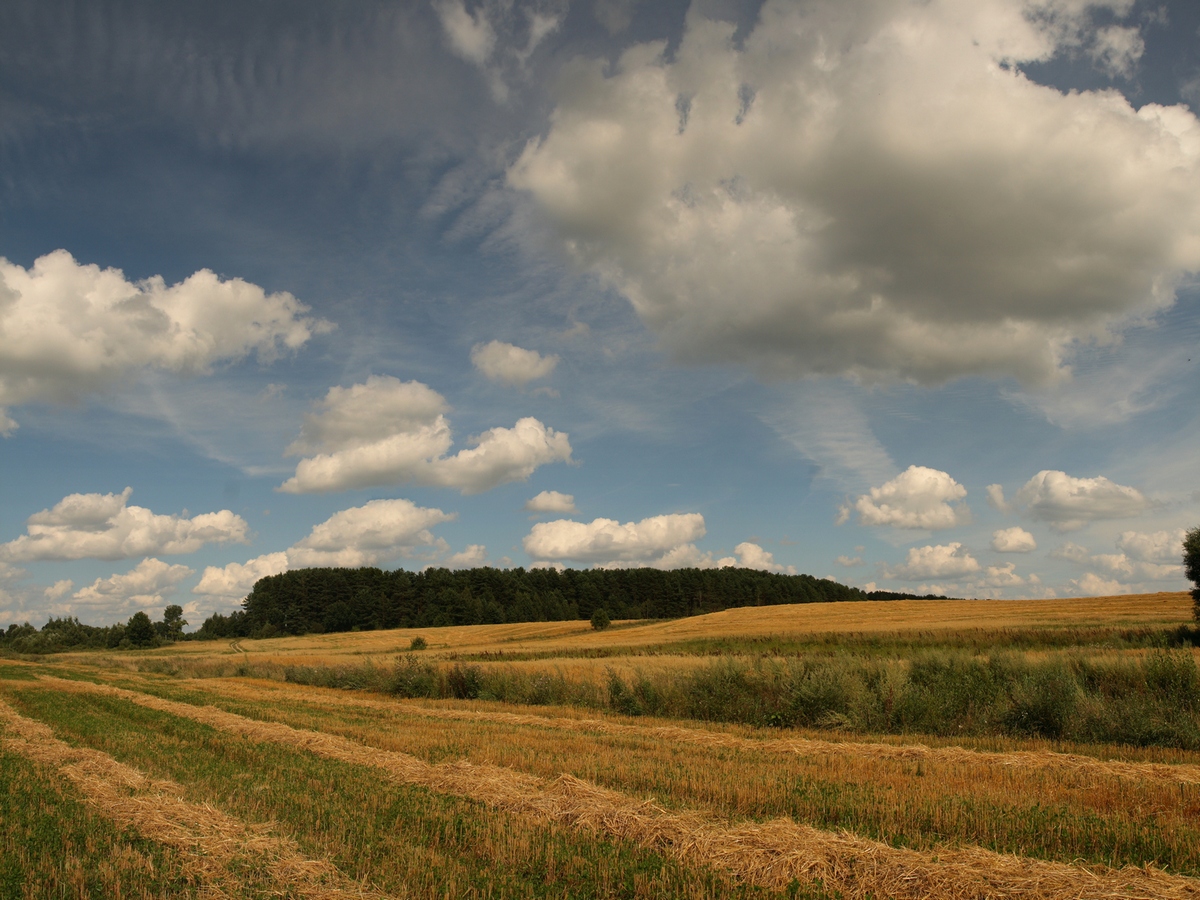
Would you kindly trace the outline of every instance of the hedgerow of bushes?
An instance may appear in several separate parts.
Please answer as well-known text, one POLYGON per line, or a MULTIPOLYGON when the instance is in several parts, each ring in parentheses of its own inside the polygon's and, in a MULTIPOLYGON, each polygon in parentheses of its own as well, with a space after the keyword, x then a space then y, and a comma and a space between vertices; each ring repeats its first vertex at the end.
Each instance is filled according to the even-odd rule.
POLYGON ((488 700, 537 705, 570 705, 609 709, 628 716, 649 715, 764 726, 822 728, 861 733, 1027 736, 1083 742, 1200 749, 1200 673, 1189 651, 1155 650, 1140 659, 1111 661, 1065 656, 1034 660, 1005 652, 985 657, 950 651, 930 651, 908 660, 852 658, 811 658, 780 661, 721 660, 692 671, 624 677, 610 670, 604 685, 569 680, 555 674, 460 663, 445 668, 407 656, 394 667, 289 667, 282 672, 286 680, 314 686, 368 689, 406 698, 488 700))

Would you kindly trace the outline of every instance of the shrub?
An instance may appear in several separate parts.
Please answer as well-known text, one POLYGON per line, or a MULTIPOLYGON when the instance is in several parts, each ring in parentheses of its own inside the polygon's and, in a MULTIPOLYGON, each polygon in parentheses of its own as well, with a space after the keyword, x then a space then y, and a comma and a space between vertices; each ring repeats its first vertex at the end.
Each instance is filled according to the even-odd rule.
POLYGON ((414 651, 419 651, 427 649, 428 644, 425 638, 421 636, 417 636, 411 639, 409 650, 414 651))
POLYGON ((476 666, 465 666, 455 665, 447 674, 446 679, 449 696, 458 699, 477 699, 481 692, 483 679, 481 669, 476 666))
POLYGON ((593 613, 591 617, 591 625, 593 629, 598 631, 608 628, 611 622, 608 612, 602 608, 598 608, 593 613))
POLYGON ((1065 666, 1052 664, 1037 667, 1028 672, 1018 685, 1014 693, 1006 724, 1015 732, 1050 738, 1059 738, 1063 736, 1079 704, 1080 688, 1073 675, 1065 666))

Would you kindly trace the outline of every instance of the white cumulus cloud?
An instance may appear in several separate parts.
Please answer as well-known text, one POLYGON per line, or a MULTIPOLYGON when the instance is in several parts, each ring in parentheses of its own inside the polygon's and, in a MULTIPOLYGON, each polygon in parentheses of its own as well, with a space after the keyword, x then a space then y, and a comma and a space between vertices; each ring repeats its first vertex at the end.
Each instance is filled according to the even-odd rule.
POLYGON ((1019 526, 993 531, 992 542, 992 548, 998 552, 1017 553, 1031 552, 1037 548, 1037 544, 1033 535, 1019 526))
POLYGON ((197 585, 192 589, 193 593, 219 597, 229 601, 239 601, 248 595, 256 582, 262 578, 285 572, 289 569, 288 553, 284 552, 277 552, 260 556, 243 564, 231 563, 223 567, 210 566, 206 567, 197 585))
POLYGON ((1131 587, 1116 580, 1104 578, 1094 573, 1089 572, 1079 579, 1072 579, 1070 583, 1074 585, 1076 593, 1083 596, 1109 596, 1132 592, 1131 587))
POLYGON ((886 570, 887 577, 916 581, 927 579, 955 578, 979 572, 981 568, 980 564, 960 542, 952 542, 945 545, 932 545, 908 549, 906 563, 886 570))
POLYGON ((15 561, 95 559, 112 560, 142 556, 192 553, 209 543, 245 543, 249 524, 229 509, 190 517, 183 515, 159 515, 146 508, 127 505, 133 489, 127 487, 121 494, 71 494, 52 507, 30 516, 26 523, 26 533, 0 547, 0 557, 15 561))
POLYGON ((772 553, 767 551, 758 544, 750 542, 742 542, 735 547, 735 553, 737 557, 737 565, 744 568, 758 569, 777 573, 796 574, 795 566, 786 566, 776 563, 772 553))
POLYGON ((1105 477, 1077 478, 1056 470, 1043 470, 1029 480, 1017 493, 1014 502, 1033 518, 1047 522, 1051 528, 1061 532, 1077 530, 1095 520, 1121 518, 1135 516, 1150 508, 1151 503, 1138 489, 1117 484, 1105 477))
POLYGON ((982 585, 990 587, 1000 588, 1019 587, 1031 583, 1039 583, 1035 575, 1027 579, 1016 572, 1014 563, 1009 562, 1001 566, 988 566, 983 572, 982 585))
POLYGON ((752 31, 735 39, 735 25, 691 14, 679 45, 633 45, 615 63, 603 58, 576 60, 563 77, 548 131, 530 142, 508 173, 509 184, 525 193, 578 264, 620 290, 676 359, 688 362, 738 362, 771 376, 822 374, 935 383, 966 375, 1013 376, 1030 385, 1062 379, 1077 342, 1108 341, 1127 324, 1173 303, 1177 284, 1200 267, 1200 121, 1185 107, 1148 104, 1136 109, 1116 91, 1062 91, 1036 83, 1021 72, 1022 64, 1049 60, 1064 49, 1085 51, 1111 70, 1130 71, 1140 53, 1140 37, 1132 28, 1093 25, 1086 4, 1043 0, 940 0, 875 4, 767 0, 752 31))
POLYGON ((484 7, 478 7, 473 13, 468 12, 462 0, 442 0, 433 4, 441 22, 448 42, 453 51, 465 60, 477 66, 483 67, 491 56, 496 43, 496 33, 488 19, 484 7))
POLYGON ((859 497, 854 505, 861 525, 889 525, 894 527, 932 530, 949 528, 969 521, 970 513, 968 508, 959 502, 967 495, 966 489, 945 472, 922 466, 911 465, 907 470, 881 486, 871 488, 869 493, 859 497))
MULTIPOLYGON (((1172 531, 1162 531, 1151 533, 1128 531, 1122 532, 1116 541, 1116 553, 1092 553, 1086 548, 1068 541, 1050 555, 1081 565, 1102 570, 1110 577, 1106 580, 1109 585, 1120 583, 1126 585, 1138 584, 1144 587, 1146 582, 1183 582, 1183 568, 1181 564, 1183 529, 1172 531)), ((1095 578, 1102 577, 1092 573, 1087 573, 1095 578)))
POLYGON ((487 553, 485 545, 475 544, 470 544, 462 551, 451 554, 440 563, 450 569, 479 567, 487 564, 487 553))
POLYGON ((578 512, 574 500, 574 496, 556 491, 542 491, 524 503, 524 510, 539 513, 564 513, 573 514, 578 512))
POLYGON ((536 351, 524 349, 508 343, 495 340, 487 343, 476 344, 471 350, 471 361, 476 368, 490 380, 522 387, 529 382, 545 377, 551 373, 560 361, 557 355, 543 356, 536 351))
POLYGON ((291 567, 320 566, 357 566, 372 565, 380 559, 401 554, 413 547, 434 545, 435 539, 428 528, 452 520, 456 517, 436 509, 419 507, 407 499, 373 500, 364 505, 340 511, 313 528, 310 534, 287 551, 291 567))
MULTIPOLYGON (((375 565, 388 560, 411 557, 425 548, 442 555, 448 550, 444 541, 434 536, 429 529, 457 517, 440 509, 420 507, 406 499, 381 499, 340 511, 312 528, 310 534, 285 551, 266 554, 242 563, 231 563, 223 567, 208 566, 192 592, 231 602, 243 600, 258 579, 297 568, 332 566, 354 567, 375 565)), ((473 545, 454 558, 454 564, 470 564, 468 558, 484 559, 486 555, 482 545, 473 545)))
POLYGON ((1173 531, 1161 531, 1150 533, 1142 533, 1134 531, 1125 531, 1120 534, 1116 543, 1117 548, 1133 559, 1143 562, 1178 566, 1182 560, 1183 552, 1184 528, 1173 531))
POLYGON ((0 433, 9 433, 15 425, 4 409, 29 402, 70 402, 104 389, 141 370, 154 369, 189 375, 206 374, 216 363, 240 360, 255 352, 261 361, 271 361, 284 351, 298 349, 316 333, 330 330, 332 324, 303 315, 308 309, 287 293, 268 294, 261 288, 238 278, 224 280, 205 269, 170 287, 158 275, 139 282, 128 281, 120 270, 79 263, 64 249, 39 257, 28 270, 0 257, 0 433))
POLYGON ((306 418, 300 437, 287 450, 291 454, 315 453, 299 461, 294 475, 279 487, 289 493, 324 492, 405 483, 450 487, 467 494, 479 493, 508 482, 527 479, 542 464, 571 460, 569 435, 554 430, 532 417, 521 418, 512 428, 495 427, 474 438, 470 447, 448 456, 453 441, 450 426, 444 414, 447 405, 439 393, 418 382, 402 382, 392 376, 372 376, 364 383, 347 388, 333 387, 306 418))
POLYGON ((92 585, 83 588, 71 596, 74 604, 91 608, 95 612, 113 614, 160 607, 175 590, 181 582, 193 573, 192 569, 183 565, 171 565, 155 558, 146 558, 129 572, 95 580, 92 585))
MULTIPOLYGON (((706 535, 703 515, 696 513, 661 515, 623 524, 611 519, 598 518, 589 523, 561 520, 535 524, 523 542, 524 549, 532 559, 594 563, 614 562, 635 565, 648 564, 674 551, 685 556, 691 551, 679 549, 706 535)), ((700 556, 689 556, 686 562, 680 555, 681 565, 689 565, 700 556)))

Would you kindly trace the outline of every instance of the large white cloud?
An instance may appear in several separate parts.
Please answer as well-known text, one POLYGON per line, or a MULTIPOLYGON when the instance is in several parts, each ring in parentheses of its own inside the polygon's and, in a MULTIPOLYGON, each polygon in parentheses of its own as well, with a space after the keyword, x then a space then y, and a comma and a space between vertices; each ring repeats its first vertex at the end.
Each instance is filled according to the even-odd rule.
POLYGON ((456 517, 439 509, 419 507, 407 499, 384 499, 340 511, 313 528, 310 534, 287 551, 291 566, 357 566, 370 565, 382 558, 397 555, 414 546, 427 546, 436 543, 428 528, 452 520, 456 517))
POLYGON ((927 579, 957 578, 979 572, 981 568, 979 563, 960 542, 952 542, 945 545, 933 545, 908 549, 905 564, 886 569, 886 577, 916 581, 927 579))
POLYGON ((248 523, 229 509, 190 517, 183 515, 159 515, 146 508, 127 505, 133 489, 127 487, 121 494, 71 494, 52 507, 30 516, 26 524, 26 534, 0 546, 0 557, 14 561, 96 559, 112 560, 142 556, 192 553, 209 543, 246 542, 248 523))
MULTIPOLYGON (((223 567, 208 566, 192 592, 231 602, 241 601, 259 579, 296 568, 332 566, 359 567, 412 556, 425 548, 444 556, 449 548, 443 540, 434 536, 428 529, 457 517, 440 509, 419 507, 407 499, 381 499, 340 511, 313 527, 310 534, 284 551, 267 554, 243 563, 231 563, 223 567)), ((487 558, 482 545, 472 545, 460 554, 447 556, 447 562, 456 565, 466 564, 467 560, 487 558)))
POLYGON ((735 553, 737 557, 737 565, 744 568, 760 569, 777 573, 796 574, 795 566, 786 566, 776 563, 772 553, 753 542, 742 542, 735 547, 735 553))
POLYGON ((110 614, 128 612, 141 609, 146 610, 161 607, 182 581, 193 573, 192 569, 183 565, 171 565, 155 558, 146 558, 129 572, 95 580, 92 585, 82 588, 71 597, 74 605, 90 607, 93 613, 102 612, 110 614))
POLYGON ((1185 535, 1185 529, 1178 529, 1173 531, 1159 531, 1151 533, 1144 533, 1133 531, 1122 532, 1116 542, 1117 548, 1133 559, 1141 562, 1179 566, 1183 556, 1183 542, 1185 535))
POLYGON ((483 492, 504 483, 527 479, 541 464, 571 460, 569 435, 553 430, 531 416, 518 420, 512 428, 494 427, 473 440, 474 446, 447 457, 453 441, 442 396, 419 382, 402 382, 392 376, 372 376, 364 383, 347 388, 334 387, 306 418, 301 435, 287 450, 292 454, 320 451, 299 461, 295 474, 279 488, 290 493, 324 492, 403 483, 453 487, 467 494, 483 492))
MULTIPOLYGON (((1183 529, 1150 533, 1123 531, 1115 541, 1118 552, 1092 554, 1088 549, 1068 541, 1051 555, 1080 565, 1103 569, 1110 577, 1104 581, 1109 585, 1117 583, 1128 585, 1135 583, 1143 587, 1152 582, 1170 582, 1183 583, 1182 551, 1183 529)), ((1101 578, 1093 573, 1088 573, 1094 578, 1101 578)))
POLYGON ((521 386, 550 374, 560 361, 557 355, 543 356, 535 351, 524 349, 508 343, 495 340, 488 343, 475 345, 471 352, 471 360, 474 366, 490 380, 521 386))
POLYGON ((691 554, 679 550, 705 535, 706 529, 703 516, 698 513, 661 515, 623 524, 611 519, 598 518, 589 523, 559 520, 535 524, 523 542, 524 550, 535 560, 568 560, 587 563, 602 563, 649 564, 676 550, 679 566, 696 564, 691 554))
POLYGON ((1000 529, 993 532, 992 543, 992 548, 998 552, 1015 553, 1031 552, 1037 548, 1037 544, 1033 534, 1018 526, 1005 529, 1000 529))
POLYGON ((1058 531, 1079 530, 1091 521, 1135 516, 1144 512, 1151 507, 1151 503, 1138 489, 1117 484, 1105 477, 1077 478, 1057 470, 1043 470, 1029 480, 1016 494, 1015 503, 1033 518, 1048 522, 1050 527, 1058 531))
MULTIPOLYGON (((889 525, 894 527, 932 530, 949 528, 969 521, 970 511, 961 501, 967 494, 966 489, 945 472, 927 467, 911 465, 907 470, 881 486, 871 488, 869 493, 859 497, 853 505, 862 525, 889 525)), ((842 520, 849 516, 849 509, 843 509, 842 520)))
POLYGON ((547 134, 531 142, 509 172, 509 184, 528 193, 570 255, 621 291, 677 359, 692 362, 742 362, 770 375, 848 374, 868 380, 906 379, 932 383, 964 375, 1014 376, 1029 384, 1060 378, 1073 341, 1104 340, 1124 323, 1172 303, 1179 279, 1200 267, 1200 123, 1186 107, 1132 106, 1114 90, 1060 92, 1023 76, 1020 64, 1047 60, 1063 49, 1082 50, 1115 70, 1131 67, 1139 50, 1135 31, 1091 26, 1090 5, 1129 12, 1126 0, 1092 4, 1054 0, 898 0, 869 4, 768 0, 752 33, 735 43, 733 25, 690 15, 681 43, 668 55, 665 43, 634 46, 616 62, 581 59, 567 69, 547 134))
POLYGON ((3 409, 32 401, 69 402, 108 387, 136 371, 150 368, 185 374, 205 374, 215 363, 240 360, 254 351, 263 362, 303 345, 313 334, 331 329, 330 323, 304 316, 307 309, 288 293, 267 294, 262 288, 237 278, 224 280, 205 269, 170 287, 158 276, 130 283, 120 270, 77 263, 67 251, 61 249, 37 259, 29 270, 0 258, 0 433, 7 433, 15 425, 3 409))
POLYGON ((262 578, 285 572, 289 569, 288 553, 284 552, 275 552, 252 559, 243 564, 231 563, 223 567, 210 566, 206 567, 199 582, 193 589, 193 593, 223 598, 230 601, 239 601, 248 595, 256 582, 262 578))

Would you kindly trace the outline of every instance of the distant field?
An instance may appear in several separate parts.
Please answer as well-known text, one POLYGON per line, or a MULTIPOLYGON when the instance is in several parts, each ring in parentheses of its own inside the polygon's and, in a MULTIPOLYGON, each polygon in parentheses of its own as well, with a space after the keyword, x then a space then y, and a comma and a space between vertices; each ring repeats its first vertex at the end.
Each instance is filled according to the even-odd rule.
POLYGON ((1186 593, 1060 601, 913 601, 741 609, 675 622, 629 623, 596 633, 585 622, 486 626, 179 645, 143 653, 61 655, 40 660, 0 660, 0 897, 289 897, 854 898, 1200 898, 1200 744, 1190 748, 1186 723, 1200 719, 1200 684, 1192 646, 1172 644, 1191 620, 1186 593), (711 687, 706 702, 782 685, 806 703, 860 683, 861 705, 890 691, 926 716, 968 713, 963 730, 874 732, 841 713, 804 727, 759 727, 710 715, 677 716, 672 684, 711 687), (1041 710, 1066 678, 1074 687, 1071 722, 1100 721, 1107 683, 1149 693, 1117 711, 1118 725, 1151 708, 1174 728, 1121 744, 992 732, 971 697, 954 697, 947 684, 994 692, 1006 677, 1021 689, 1004 703, 1041 710), (413 699, 403 690, 447 684, 478 699, 413 699), (534 705, 485 698, 506 685, 544 690, 534 705), (407 650, 418 634, 429 649, 407 650), (655 702, 671 716, 650 715, 655 702))
POLYGON ((1165 628, 1191 622, 1193 602, 1187 592, 1028 601, 971 600, 828 603, 740 608, 682 619, 647 623, 618 623, 599 633, 582 621, 412 629, 178 644, 149 654, 192 659, 224 658, 237 653, 252 661, 308 665, 390 660, 408 649, 414 637, 422 637, 428 644, 427 654, 435 656, 483 654, 569 656, 597 652, 641 652, 651 647, 660 652, 703 656, 704 648, 690 648, 692 642, 769 639, 781 645, 821 635, 897 635, 980 630, 986 632, 1038 629, 1063 631, 1081 628, 1165 628))

